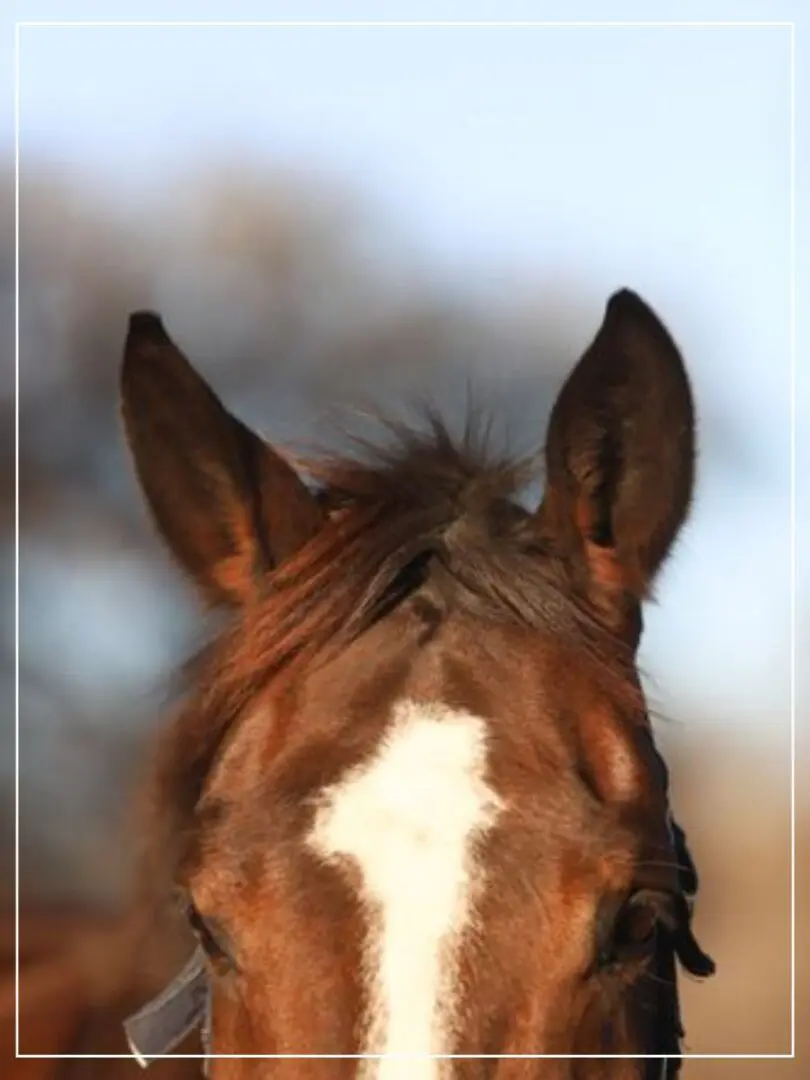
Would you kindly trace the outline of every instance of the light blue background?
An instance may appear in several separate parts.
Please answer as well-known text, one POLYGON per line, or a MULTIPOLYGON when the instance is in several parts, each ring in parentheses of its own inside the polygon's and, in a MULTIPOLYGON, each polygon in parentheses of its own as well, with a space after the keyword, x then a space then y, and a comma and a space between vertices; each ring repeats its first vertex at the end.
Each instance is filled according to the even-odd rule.
MULTIPOLYGON (((343 28, 22 27, 19 58, 20 159, 24 170, 47 158, 103 176, 118 198, 159 187, 194 155, 302 163, 354 187, 393 222, 402 243, 465 288, 523 293, 576 281, 592 313, 581 343, 594 331, 606 295, 627 283, 647 297, 673 327, 690 365, 700 401, 730 433, 737 459, 707 456, 695 518, 659 589, 660 607, 649 613, 645 657, 661 698, 675 697, 699 722, 714 719, 786 739, 789 723, 791 240, 791 37, 788 28, 343 28)), ((70 4, 17 4, 16 18, 392 18, 400 7, 416 18, 613 18, 796 18, 797 5, 776 4, 656 5, 546 5, 414 4, 402 5, 158 4, 70 4)))

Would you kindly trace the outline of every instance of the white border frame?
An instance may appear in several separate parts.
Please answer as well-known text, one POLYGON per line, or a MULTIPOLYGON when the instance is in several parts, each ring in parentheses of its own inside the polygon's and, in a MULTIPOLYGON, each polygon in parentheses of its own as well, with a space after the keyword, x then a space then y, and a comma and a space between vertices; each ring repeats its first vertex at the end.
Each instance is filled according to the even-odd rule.
POLYGON ((778 28, 791 30, 791 187, 789 191, 789 219, 791 223, 791 302, 789 306, 791 349, 791 439, 791 482, 791 554, 791 660, 789 664, 789 712, 791 716, 791 882, 791 1052, 778 1054, 209 1054, 165 1054, 160 1057, 199 1058, 289 1058, 304 1061, 311 1059, 375 1059, 393 1057, 416 1061, 426 1058, 486 1060, 512 1057, 535 1059, 611 1058, 636 1059, 680 1057, 684 1061, 795 1061, 796 1051, 796 290, 796 22, 742 21, 701 22, 697 21, 604 22, 515 19, 511 21, 442 21, 386 19, 312 19, 268 19, 264 21, 234 21, 169 19, 140 21, 79 19, 75 21, 23 21, 14 23, 14 365, 15 411, 14 433, 15 567, 14 613, 15 654, 14 699, 14 1058, 41 1061, 66 1061, 71 1058, 133 1059, 134 1054, 20 1054, 19 1049, 19 31, 36 27, 230 27, 349 28, 366 27, 569 28, 630 28, 755 29, 778 28))

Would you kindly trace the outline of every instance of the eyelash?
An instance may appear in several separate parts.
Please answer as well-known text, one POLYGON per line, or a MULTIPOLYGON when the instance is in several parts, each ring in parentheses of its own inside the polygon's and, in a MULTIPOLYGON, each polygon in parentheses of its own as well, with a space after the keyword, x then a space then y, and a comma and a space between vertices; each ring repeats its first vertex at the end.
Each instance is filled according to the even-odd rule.
POLYGON ((206 921, 192 902, 187 902, 185 909, 186 918, 191 929, 201 946, 212 963, 220 965, 224 968, 235 969, 236 965, 232 957, 215 935, 206 921))

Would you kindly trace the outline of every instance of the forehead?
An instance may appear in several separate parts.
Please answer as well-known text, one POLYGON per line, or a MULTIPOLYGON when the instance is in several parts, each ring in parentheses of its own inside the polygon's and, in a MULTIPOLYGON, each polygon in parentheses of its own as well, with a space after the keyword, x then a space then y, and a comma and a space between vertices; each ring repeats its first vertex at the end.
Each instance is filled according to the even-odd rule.
MULTIPOLYGON (((507 809, 495 833, 498 859, 533 868, 548 880, 580 882, 588 891, 626 888, 646 852, 660 851, 664 825, 664 806, 645 743, 597 680, 570 670, 554 640, 504 627, 470 633, 468 626, 444 625, 438 633, 432 657, 415 661, 408 647, 414 616, 398 619, 395 634, 380 627, 342 657, 289 692, 271 694, 253 704, 235 730, 211 774, 197 816, 196 861, 201 868, 217 866, 220 886, 228 879, 259 882, 301 851, 320 794, 372 759, 396 725, 397 711, 404 701, 417 701, 427 714, 438 706, 480 719, 486 734, 485 776, 507 809), (509 832, 507 845, 499 834, 509 832)), ((429 757, 429 743, 419 751, 429 757)))
MULTIPOLYGON (((249 931, 256 947, 268 930, 265 915, 268 910, 287 913, 287 918, 321 920, 327 910, 351 920, 355 904, 356 872, 373 868, 408 888, 415 874, 425 888, 440 887, 446 860, 420 856, 421 845, 413 848, 390 818, 391 808, 373 804, 378 792, 358 790, 345 776, 334 787, 355 787, 342 811, 339 800, 333 820, 319 823, 317 795, 290 799, 283 775, 271 778, 243 799, 208 797, 205 802, 198 862, 188 882, 198 908, 207 914, 220 915, 235 930, 249 931), (330 854, 341 853, 342 874, 335 876, 330 854)), ((497 809, 475 846, 477 864, 496 887, 482 895, 482 917, 500 919, 504 911, 532 909, 532 927, 567 925, 572 948, 591 939, 602 898, 627 896, 635 887, 651 887, 641 866, 648 837, 640 823, 628 822, 584 794, 574 775, 548 769, 538 770, 535 794, 503 786, 504 774, 490 776, 487 788, 497 809)), ((419 795, 398 810, 406 822, 415 817, 417 826, 434 837, 425 844, 446 845, 450 863, 458 837, 458 814, 466 820, 464 807, 450 808, 445 800, 430 806, 431 792, 422 786, 419 795)))

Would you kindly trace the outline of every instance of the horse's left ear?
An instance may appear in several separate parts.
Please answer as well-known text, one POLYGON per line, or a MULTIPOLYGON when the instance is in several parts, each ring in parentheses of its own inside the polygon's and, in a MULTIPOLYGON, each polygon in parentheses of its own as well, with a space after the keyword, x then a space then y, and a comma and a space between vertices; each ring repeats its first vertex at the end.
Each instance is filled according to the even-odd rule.
POLYGON ((651 309, 634 293, 626 289, 611 296, 598 334, 565 383, 551 413, 546 444, 546 494, 538 515, 541 528, 571 567, 576 581, 603 619, 619 628, 646 593, 687 515, 692 493, 695 467, 695 420, 689 381, 679 351, 665 327, 651 309))
POLYGON ((121 376, 121 405, 126 434, 140 483, 163 540, 206 598, 213 603, 243 604, 260 591, 263 576, 316 534, 324 519, 322 508, 289 464, 268 444, 227 411, 218 398, 169 337, 159 317, 148 311, 131 315, 121 376))

